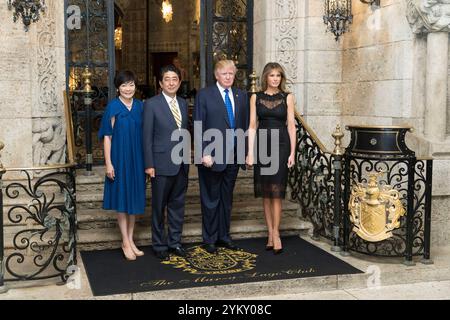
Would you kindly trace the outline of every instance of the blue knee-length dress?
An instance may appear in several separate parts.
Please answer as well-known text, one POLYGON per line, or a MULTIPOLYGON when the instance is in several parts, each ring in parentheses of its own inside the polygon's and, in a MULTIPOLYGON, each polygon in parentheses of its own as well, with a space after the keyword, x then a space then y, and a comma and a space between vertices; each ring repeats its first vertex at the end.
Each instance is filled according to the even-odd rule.
POLYGON ((144 214, 146 204, 145 195, 146 189, 142 139, 142 124, 143 102, 134 98, 131 110, 126 107, 118 97, 109 103, 102 119, 101 126, 98 136, 101 140, 106 136, 112 136, 111 155, 111 159, 115 174, 115 180, 105 178, 104 190, 103 209, 108 210, 114 210, 120 213, 126 213, 131 215, 144 214), (113 127, 110 120, 114 117, 116 119, 113 127))

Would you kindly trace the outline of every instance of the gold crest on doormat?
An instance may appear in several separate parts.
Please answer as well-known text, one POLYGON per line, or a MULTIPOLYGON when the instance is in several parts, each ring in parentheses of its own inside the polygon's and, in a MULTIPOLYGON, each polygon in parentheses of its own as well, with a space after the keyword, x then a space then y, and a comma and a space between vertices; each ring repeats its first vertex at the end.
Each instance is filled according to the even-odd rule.
POLYGON ((241 250, 237 251, 230 250, 223 248, 218 248, 218 252, 214 254, 210 254, 200 246, 195 246, 187 250, 187 256, 183 258, 175 255, 170 255, 169 259, 161 263, 171 265, 178 269, 182 269, 184 272, 188 272, 192 274, 205 275, 221 275, 238 273, 251 270, 255 268, 257 255, 246 252, 241 250))
POLYGON ((358 184, 352 188, 349 202, 350 220, 353 224, 353 230, 358 236, 367 241, 372 242, 377 242, 385 240, 393 236, 392 231, 400 227, 400 218, 405 215, 406 211, 401 201, 399 192, 388 185, 380 187, 378 178, 383 172, 369 174, 369 182, 366 186, 362 184, 358 184))

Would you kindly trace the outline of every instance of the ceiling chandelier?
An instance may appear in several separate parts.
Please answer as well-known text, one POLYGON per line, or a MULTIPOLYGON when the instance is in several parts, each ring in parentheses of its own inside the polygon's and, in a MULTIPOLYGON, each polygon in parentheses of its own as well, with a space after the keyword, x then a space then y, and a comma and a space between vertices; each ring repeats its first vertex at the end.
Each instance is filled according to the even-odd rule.
POLYGON ((164 0, 162 3, 162 14, 163 18, 165 21, 167 23, 171 21, 172 21, 173 15, 173 9, 172 5, 169 0, 164 0))
POLYGON ((332 32, 335 36, 335 40, 338 41, 339 37, 344 33, 348 31, 348 25, 352 23, 353 17, 352 13, 351 0, 325 0, 325 15, 323 16, 324 22, 328 27, 328 30, 332 32))
POLYGON ((11 10, 14 8, 13 19, 14 23, 21 17, 26 31, 28 31, 29 25, 30 27, 31 22, 37 22, 40 17, 40 12, 44 13, 46 8, 45 4, 45 0, 8 0, 8 9, 11 10))

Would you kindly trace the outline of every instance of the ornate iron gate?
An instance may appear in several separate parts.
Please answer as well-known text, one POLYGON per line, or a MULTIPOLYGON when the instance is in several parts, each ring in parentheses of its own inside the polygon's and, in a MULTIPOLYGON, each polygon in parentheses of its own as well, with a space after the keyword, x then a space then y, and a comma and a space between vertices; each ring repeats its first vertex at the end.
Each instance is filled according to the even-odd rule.
MULTIPOLYGON (((67 90, 72 108, 76 149, 76 160, 78 164, 89 163, 103 163, 102 148, 93 148, 93 155, 87 155, 86 136, 86 131, 94 135, 106 105, 115 94, 113 80, 115 72, 114 49, 114 0, 65 0, 66 24, 66 58, 67 90), (90 108, 86 108, 83 90, 82 76, 83 70, 87 65, 91 71, 92 75, 91 81, 93 92, 90 96, 91 100, 90 108), (89 129, 92 124, 94 130, 89 129)), ((96 137, 92 136, 92 141, 97 141, 96 137)))
POLYGON ((229 59, 235 61, 238 68, 238 73, 236 79, 236 85, 243 89, 248 89, 248 80, 249 76, 252 72, 253 64, 253 0, 203 0, 204 10, 206 14, 206 18, 202 23, 206 22, 206 80, 208 85, 212 84, 215 80, 213 71, 215 62, 221 59, 229 59))

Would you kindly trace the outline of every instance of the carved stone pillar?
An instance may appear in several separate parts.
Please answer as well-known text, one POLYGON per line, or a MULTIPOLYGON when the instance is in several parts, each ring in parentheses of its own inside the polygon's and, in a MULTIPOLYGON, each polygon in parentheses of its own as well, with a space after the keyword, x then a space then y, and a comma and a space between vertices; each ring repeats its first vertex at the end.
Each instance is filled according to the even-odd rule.
POLYGON ((425 135, 429 140, 440 141, 445 141, 447 130, 447 91, 448 71, 447 66, 449 65, 448 56, 448 33, 444 32, 436 32, 434 33, 429 33, 427 37, 427 68, 426 91, 426 104, 425 127, 425 135))
POLYGON ((406 0, 408 7, 407 17, 412 29, 415 34, 427 34, 427 51, 426 90, 425 135, 429 140, 439 142, 445 141, 447 130, 447 118, 448 64, 449 66, 448 55, 449 45, 448 34, 450 31, 450 0, 406 0))

